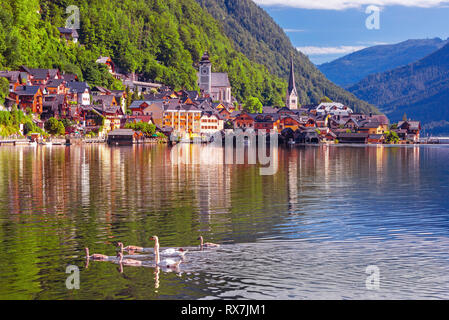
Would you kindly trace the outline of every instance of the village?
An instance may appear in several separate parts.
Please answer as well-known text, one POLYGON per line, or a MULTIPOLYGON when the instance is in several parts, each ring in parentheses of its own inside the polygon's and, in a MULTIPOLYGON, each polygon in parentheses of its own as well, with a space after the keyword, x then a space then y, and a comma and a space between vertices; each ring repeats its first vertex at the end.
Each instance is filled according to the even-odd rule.
MULTIPOLYGON (((75 74, 63 74, 57 69, 35 69, 24 66, 14 71, 0 71, 0 78, 5 78, 9 84, 9 94, 0 110, 7 111, 18 109, 31 116, 33 123, 44 131, 48 126, 48 122, 61 122, 65 127, 56 134, 61 138, 94 138, 98 141, 110 141, 122 144, 141 142, 168 142, 173 135, 187 139, 198 137, 206 141, 210 137, 216 133, 239 129, 246 132, 263 133, 277 132, 281 142, 292 144, 415 144, 420 142, 421 122, 405 119, 392 125, 386 116, 380 115, 356 113, 349 107, 324 97, 319 103, 311 105, 300 105, 299 96, 295 81, 293 61, 291 64, 288 88, 286 94, 286 106, 280 107, 262 106, 258 113, 250 112, 233 97, 228 74, 212 72, 212 65, 209 55, 206 51, 199 62, 198 79, 199 91, 174 90, 162 84, 141 81, 136 74, 125 75, 118 72, 112 58, 100 56, 95 62, 106 66, 113 77, 121 81, 126 90, 112 90, 98 86, 90 87, 87 82, 80 82, 75 74)), ((21 127, 21 136, 25 136, 34 141, 41 141, 45 138, 37 133, 27 132, 21 127)), ((3 140, 11 137, 2 137, 3 140)))

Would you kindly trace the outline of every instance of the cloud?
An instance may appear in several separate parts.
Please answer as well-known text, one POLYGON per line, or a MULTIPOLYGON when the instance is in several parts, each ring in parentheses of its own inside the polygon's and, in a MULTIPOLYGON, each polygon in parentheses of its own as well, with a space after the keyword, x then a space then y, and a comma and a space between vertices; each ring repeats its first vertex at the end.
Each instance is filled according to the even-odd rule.
POLYGON ((299 29, 284 29, 284 32, 289 33, 296 33, 305 32, 305 30, 299 29))
POLYGON ((282 6, 309 9, 332 10, 342 10, 354 8, 359 8, 365 6, 373 5, 385 7, 386 6, 395 6, 418 7, 427 8, 440 6, 449 4, 449 0, 254 0, 258 5, 275 6, 282 6))
POLYGON ((367 48, 364 46, 347 46, 327 47, 305 46, 307 47, 297 47, 297 51, 298 50, 305 54, 309 56, 325 55, 346 54, 353 53, 353 52, 361 50, 367 48))

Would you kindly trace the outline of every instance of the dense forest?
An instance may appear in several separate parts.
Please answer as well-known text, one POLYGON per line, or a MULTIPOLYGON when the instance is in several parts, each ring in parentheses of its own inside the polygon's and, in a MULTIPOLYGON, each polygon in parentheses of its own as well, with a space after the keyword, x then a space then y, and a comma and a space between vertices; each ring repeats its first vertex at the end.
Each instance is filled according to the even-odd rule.
POLYGON ((433 132, 444 132, 449 133, 449 110, 446 103, 449 99, 449 44, 434 53, 412 64, 382 73, 369 76, 349 89, 358 96, 376 105, 393 120, 401 120, 404 114, 411 118, 417 119, 422 121, 426 129, 433 132))
POLYGON ((210 52, 215 71, 228 72, 237 99, 242 100, 249 96, 257 97, 266 105, 282 105, 286 84, 284 80, 270 75, 266 68, 252 62, 241 53, 234 49, 230 40, 223 34, 215 20, 200 8, 194 0, 98 0, 94 1, 0 0, 0 68, 16 69, 21 65, 33 67, 59 68, 64 71, 75 73, 81 78, 94 85, 119 86, 107 74, 106 70, 94 62, 100 56, 110 56, 124 73, 137 72, 147 79, 167 84, 176 88, 197 89, 195 64, 206 49, 210 52), (57 27, 64 26, 68 15, 65 11, 70 4, 78 5, 81 15, 80 46, 74 44, 66 45, 64 41, 60 41, 57 27))
POLYGON ((288 79, 291 56, 294 60, 296 81, 301 104, 318 103, 323 96, 329 96, 332 100, 343 102, 357 111, 378 113, 377 109, 371 105, 358 99, 353 95, 329 81, 306 56, 296 50, 283 30, 263 9, 259 7, 251 0, 195 0, 217 20, 228 37, 232 40, 235 47, 253 61, 265 65, 272 74, 284 79, 288 79))

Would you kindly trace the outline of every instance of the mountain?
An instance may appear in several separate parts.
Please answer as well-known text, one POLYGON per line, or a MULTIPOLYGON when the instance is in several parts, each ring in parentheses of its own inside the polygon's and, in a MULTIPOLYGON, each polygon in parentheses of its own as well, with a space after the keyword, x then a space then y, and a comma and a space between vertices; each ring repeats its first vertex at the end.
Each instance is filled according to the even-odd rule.
POLYGON ((332 100, 342 102, 358 111, 378 113, 377 109, 365 102, 360 100, 327 79, 305 55, 297 51, 281 27, 271 18, 267 12, 258 6, 251 0, 195 0, 219 22, 223 31, 233 42, 234 47, 253 61, 263 65, 273 74, 287 81, 289 75, 290 59, 294 59, 296 83, 301 104, 317 103, 324 96, 329 96, 332 100))
POLYGON ((101 65, 94 63, 99 56, 110 56, 122 73, 136 72, 146 79, 167 84, 177 89, 184 88, 189 90, 198 89, 196 64, 207 48, 216 71, 228 72, 235 97, 241 101, 250 96, 258 97, 264 104, 282 105, 287 85, 285 80, 270 74, 265 67, 250 60, 245 55, 234 48, 232 43, 222 31, 219 24, 193 0, 58 0, 0 0, 0 68, 16 69, 21 65, 37 68, 58 68, 65 72, 74 73, 91 84, 112 87, 120 86, 101 65), (78 31, 81 45, 67 44, 61 40, 57 27, 65 26, 67 17, 66 8, 70 5, 78 6, 80 14, 80 27, 78 31))
POLYGON ((374 107, 360 100, 327 80, 305 56, 296 51, 283 31, 266 12, 249 0, 229 1, 157 0, 0 0, 0 68, 17 69, 21 64, 34 68, 58 68, 65 72, 75 73, 90 84, 111 87, 120 87, 120 83, 112 78, 102 66, 94 63, 99 56, 110 56, 122 73, 136 72, 146 79, 167 84, 176 88, 197 89, 197 63, 204 51, 208 50, 216 72, 228 72, 235 97, 242 102, 252 96, 259 98, 264 105, 284 106, 290 55, 294 57, 297 76, 297 85, 300 89, 301 103, 317 102, 324 95, 348 105, 359 111, 378 112, 374 107), (80 14, 80 45, 68 44, 61 40, 57 28, 65 25, 69 16, 65 9, 70 5, 78 6, 80 14))
POLYGON ((401 120, 405 112, 408 117, 422 121, 426 129, 434 133, 449 132, 449 43, 442 48, 417 62, 399 68, 382 73, 369 76, 348 89, 359 97, 377 106, 393 120, 401 120))
POLYGON ((448 43, 449 40, 443 40, 439 38, 433 39, 426 39, 408 40, 397 44, 387 45, 380 45, 367 48, 345 56, 331 62, 317 66, 330 80, 341 86, 346 88, 357 83, 369 75, 383 72, 413 63, 438 50, 448 43))

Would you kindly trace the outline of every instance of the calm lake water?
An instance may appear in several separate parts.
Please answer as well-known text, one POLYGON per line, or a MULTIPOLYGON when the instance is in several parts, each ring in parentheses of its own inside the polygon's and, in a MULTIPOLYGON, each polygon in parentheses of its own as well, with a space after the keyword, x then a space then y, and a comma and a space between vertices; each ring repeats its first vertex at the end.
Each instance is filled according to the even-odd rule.
MULTIPOLYGON (((171 148, 163 145, 113 148, 103 145, 62 147, 0 147, 0 299, 334 299, 449 299, 449 148, 444 146, 398 147, 353 147, 345 146, 280 148, 275 152, 278 168, 276 175, 260 176, 258 165, 208 165, 176 164, 171 161, 171 148), (122 274, 115 263, 91 261, 86 269, 84 248, 89 246, 91 253, 116 254, 115 242, 152 247, 151 235, 158 235, 162 246, 198 246, 197 236, 203 235, 206 240, 223 244, 219 250, 190 252, 178 273, 167 273, 151 267, 125 267, 122 274), (66 290, 67 265, 77 265, 80 270, 80 290, 66 290), (380 272, 380 289, 376 291, 366 289, 366 267, 376 265, 380 272)), ((189 146, 193 154, 206 146, 189 146)), ((217 148, 213 155, 220 155, 224 149, 217 148)))

